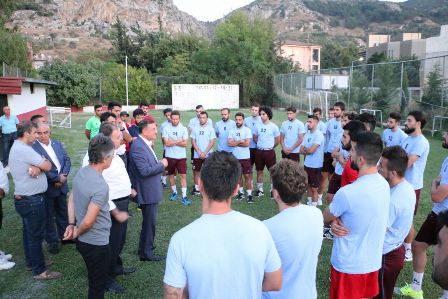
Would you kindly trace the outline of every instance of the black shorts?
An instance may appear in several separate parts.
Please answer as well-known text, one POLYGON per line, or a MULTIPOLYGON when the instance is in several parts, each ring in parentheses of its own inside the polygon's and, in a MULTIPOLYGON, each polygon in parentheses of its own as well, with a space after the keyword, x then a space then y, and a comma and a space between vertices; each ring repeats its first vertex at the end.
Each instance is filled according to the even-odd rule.
POLYGON ((256 152, 256 148, 250 148, 250 157, 251 165, 253 166, 255 164, 256 152))
POLYGON ((282 153, 282 158, 285 159, 285 158, 295 161, 300 162, 300 154, 298 153, 291 153, 287 155, 288 154, 285 154, 282 150, 281 155, 282 153))
POLYGON ((438 234, 443 226, 438 222, 438 215, 433 212, 431 212, 427 217, 423 224, 422 225, 415 238, 416 241, 425 243, 431 245, 435 245, 437 244, 437 240, 438 234))
POLYGON ((324 160, 322 170, 322 172, 327 172, 331 174, 333 174, 335 170, 335 168, 333 165, 333 158, 331 153, 324 152, 324 160))
POLYGON ((321 168, 310 168, 305 166, 304 168, 308 176, 308 186, 312 188, 318 188, 320 184, 321 176, 321 168))

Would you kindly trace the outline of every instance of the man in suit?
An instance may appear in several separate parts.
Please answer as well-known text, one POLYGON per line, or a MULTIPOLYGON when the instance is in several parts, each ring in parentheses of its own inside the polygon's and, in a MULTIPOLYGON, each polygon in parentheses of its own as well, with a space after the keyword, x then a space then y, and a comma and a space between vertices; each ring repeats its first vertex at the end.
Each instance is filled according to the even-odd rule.
POLYGON ((59 252, 59 241, 63 239, 64 232, 68 224, 67 203, 66 199, 68 191, 67 177, 70 172, 71 165, 71 161, 64 148, 61 142, 50 138, 51 134, 51 130, 47 123, 39 122, 37 125, 37 139, 32 145, 33 149, 41 156, 45 157, 52 165, 51 171, 45 172, 48 183, 48 188, 45 194, 45 204, 47 216, 46 220, 45 239, 49 246, 49 252, 55 254, 59 252))
POLYGON ((137 203, 141 206, 143 218, 138 251, 141 261, 159 261, 164 258, 154 254, 155 223, 156 221, 158 204, 162 200, 163 194, 163 188, 161 180, 161 176, 169 162, 164 158, 159 161, 152 147, 157 137, 157 130, 156 123, 151 120, 144 120, 139 123, 139 137, 134 140, 131 146, 129 165, 129 171, 132 187, 137 193, 137 203))

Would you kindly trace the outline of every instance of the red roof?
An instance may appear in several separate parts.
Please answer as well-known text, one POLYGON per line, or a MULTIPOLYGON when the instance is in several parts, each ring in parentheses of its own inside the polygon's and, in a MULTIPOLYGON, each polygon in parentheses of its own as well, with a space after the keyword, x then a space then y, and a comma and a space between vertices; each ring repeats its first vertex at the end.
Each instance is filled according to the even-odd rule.
POLYGON ((22 82, 24 78, 18 78, 4 77, 0 77, 0 94, 12 94, 19 95, 21 94, 22 82))

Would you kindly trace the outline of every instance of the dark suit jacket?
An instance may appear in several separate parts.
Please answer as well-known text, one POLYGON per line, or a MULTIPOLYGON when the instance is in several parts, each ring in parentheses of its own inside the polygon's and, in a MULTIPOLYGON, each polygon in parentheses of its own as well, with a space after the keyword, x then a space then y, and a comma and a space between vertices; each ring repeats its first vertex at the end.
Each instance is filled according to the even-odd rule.
POLYGON ((129 175, 131 180, 132 188, 136 190, 137 194, 137 202, 140 204, 152 204, 159 203, 163 197, 163 188, 161 180, 161 174, 165 170, 164 165, 155 158, 148 146, 142 138, 139 137, 132 142, 130 151, 129 164, 129 175))
POLYGON ((57 168, 54 163, 44 148, 40 144, 37 140, 32 145, 33 149, 40 155, 43 156, 52 163, 52 169, 48 172, 45 173, 47 177, 48 183, 48 188, 45 195, 51 197, 56 197, 62 194, 68 194, 68 187, 67 180, 60 189, 55 188, 54 183, 60 181, 60 173, 69 175, 71 167, 71 162, 70 158, 67 154, 61 142, 56 140, 50 139, 51 144, 54 151, 61 165, 61 170, 59 175, 57 168))

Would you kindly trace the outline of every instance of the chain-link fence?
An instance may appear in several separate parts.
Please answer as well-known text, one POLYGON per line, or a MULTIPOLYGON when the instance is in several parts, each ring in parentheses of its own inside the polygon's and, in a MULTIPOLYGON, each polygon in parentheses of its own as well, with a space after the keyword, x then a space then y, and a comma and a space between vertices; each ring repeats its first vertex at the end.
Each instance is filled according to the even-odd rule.
POLYGON ((0 75, 4 77, 26 77, 28 76, 28 72, 20 69, 20 68, 6 64, 5 62, 2 62, 1 73, 0 75))
POLYGON ((309 112, 315 107, 320 107, 323 111, 327 111, 335 101, 340 100, 345 102, 349 111, 360 111, 361 109, 380 110, 385 122, 390 112, 397 111, 404 115, 413 110, 422 110, 426 113, 430 122, 435 120, 437 128, 445 129, 448 125, 448 119, 434 116, 448 116, 448 55, 430 58, 406 60, 371 64, 357 64, 353 62, 351 66, 333 69, 325 69, 308 73, 278 74, 274 79, 275 99, 274 104, 278 107, 294 106, 303 111, 309 112))

